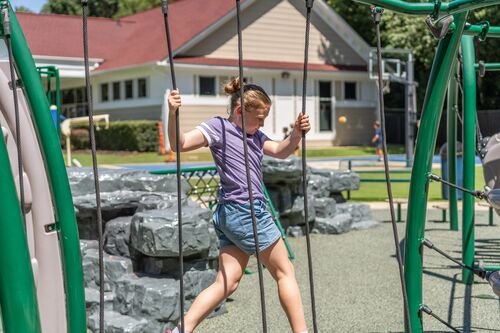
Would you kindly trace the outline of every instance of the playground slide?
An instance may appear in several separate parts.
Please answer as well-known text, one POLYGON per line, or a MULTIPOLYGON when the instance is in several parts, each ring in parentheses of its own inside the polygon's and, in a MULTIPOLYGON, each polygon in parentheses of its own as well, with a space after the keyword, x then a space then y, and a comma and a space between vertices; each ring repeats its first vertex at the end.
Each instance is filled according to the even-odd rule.
MULTIPOLYGON (((24 210, 26 218, 26 230, 31 261, 36 288, 42 332, 48 332, 52 333, 65 332, 67 328, 65 298, 61 253, 57 231, 51 231, 46 227, 55 223, 55 212, 44 162, 26 99, 22 90, 18 89, 18 93, 21 142, 23 165, 23 176, 25 200, 24 210)), ((14 181, 19 193, 19 180, 17 159, 16 130, 13 94, 9 87, 10 77, 9 61, 3 56, 0 60, 0 122, 6 143, 14 181)), ((5 48, 2 52, 2 56, 6 54, 5 48)))

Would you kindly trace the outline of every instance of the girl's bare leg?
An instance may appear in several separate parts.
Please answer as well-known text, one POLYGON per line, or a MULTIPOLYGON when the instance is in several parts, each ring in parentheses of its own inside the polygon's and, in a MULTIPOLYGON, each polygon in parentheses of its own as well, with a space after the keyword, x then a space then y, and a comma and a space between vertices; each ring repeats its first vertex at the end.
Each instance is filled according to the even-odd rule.
POLYGON ((294 268, 288 257, 288 254, 282 238, 260 254, 263 263, 277 282, 279 297, 282 306, 287 316, 294 333, 302 332, 306 332, 307 330, 301 298, 300 292, 296 281, 294 268))
POLYGON ((219 258, 219 268, 215 282, 199 294, 186 314, 184 319, 185 325, 185 332, 193 332, 203 319, 207 317, 221 302, 232 294, 237 288, 249 260, 249 256, 244 252, 235 246, 226 246, 220 251, 219 258))

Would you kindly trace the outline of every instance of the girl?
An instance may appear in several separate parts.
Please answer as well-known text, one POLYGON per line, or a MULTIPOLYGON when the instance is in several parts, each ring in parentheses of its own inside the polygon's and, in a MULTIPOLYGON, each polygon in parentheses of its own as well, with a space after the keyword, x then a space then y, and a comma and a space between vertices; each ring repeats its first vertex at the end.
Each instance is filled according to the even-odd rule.
MULTIPOLYGON (((185 324, 184 333, 192 333, 203 319, 236 290, 251 255, 255 253, 255 246, 246 175, 242 130, 242 112, 240 104, 240 79, 236 78, 226 84, 225 91, 230 97, 230 111, 229 118, 215 117, 203 123, 187 133, 179 133, 180 151, 189 151, 205 146, 209 146, 219 174, 221 186, 218 205, 213 217, 214 226, 219 239, 219 266, 216 281, 198 296, 185 316, 185 324)), ((262 262, 277 282, 279 298, 294 333, 307 332, 301 298, 296 280, 293 266, 288 257, 287 251, 279 231, 266 207, 263 185, 261 166, 263 154, 278 158, 287 158, 299 144, 303 131, 310 131, 309 116, 300 114, 290 135, 281 142, 271 141, 260 129, 269 113, 271 101, 268 95, 259 85, 247 84, 243 87, 245 118, 250 169, 259 244, 259 253, 262 262)), ((175 116, 181 105, 181 96, 177 90, 173 90, 168 97, 169 110, 168 134, 171 146, 175 148, 176 133, 175 116)), ((179 332, 179 328, 174 328, 173 333, 179 332)))

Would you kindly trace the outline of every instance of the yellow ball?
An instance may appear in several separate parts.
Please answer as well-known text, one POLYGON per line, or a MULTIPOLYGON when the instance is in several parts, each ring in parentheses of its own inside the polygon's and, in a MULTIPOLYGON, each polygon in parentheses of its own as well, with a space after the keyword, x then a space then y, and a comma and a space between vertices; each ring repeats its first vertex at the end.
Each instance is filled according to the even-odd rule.
POLYGON ((338 118, 338 122, 341 124, 345 124, 347 122, 347 118, 345 116, 341 116, 338 118))

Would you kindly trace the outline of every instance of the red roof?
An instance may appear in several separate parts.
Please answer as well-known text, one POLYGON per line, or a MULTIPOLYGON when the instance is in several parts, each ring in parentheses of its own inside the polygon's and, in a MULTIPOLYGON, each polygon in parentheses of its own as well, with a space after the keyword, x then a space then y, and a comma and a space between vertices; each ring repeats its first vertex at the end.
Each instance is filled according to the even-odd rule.
MULTIPOLYGON (((161 6, 153 9, 116 20, 112 19, 88 17, 89 57, 105 59, 98 70, 124 67, 153 62, 165 59, 168 55, 166 43, 164 19, 161 6)), ((78 16, 47 14, 15 13, 25 35, 32 54, 40 56, 54 56, 83 58, 83 43, 82 18, 78 16)), ((234 0, 211 0, 209 6, 201 6, 199 0, 179 0, 169 6, 169 23, 173 50, 177 49, 234 9, 234 0)))
MULTIPOLYGON (((153 9, 118 19, 88 17, 89 58, 104 59, 97 70, 103 70, 126 67, 159 61, 166 59, 168 55, 166 41, 164 19, 161 6, 153 9)), ((83 45, 82 18, 78 16, 24 13, 18 12, 16 15, 25 35, 33 55, 78 58, 83 58, 83 45)), ((202 5, 208 3, 200 0, 178 0, 169 6, 169 18, 170 34, 172 38, 172 48, 176 50, 207 29, 223 17, 233 11, 235 4, 234 0, 210 0, 210 5, 202 5)), ((205 65, 239 66, 236 59, 217 59, 201 57, 191 57, 189 58, 176 58, 177 62, 205 65)), ((304 64, 246 60, 244 66, 258 68, 300 70, 304 64)), ((365 66, 336 66, 324 64, 310 64, 308 69, 317 71, 356 70, 366 70, 365 66)))

